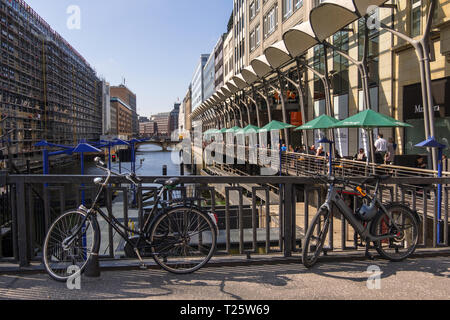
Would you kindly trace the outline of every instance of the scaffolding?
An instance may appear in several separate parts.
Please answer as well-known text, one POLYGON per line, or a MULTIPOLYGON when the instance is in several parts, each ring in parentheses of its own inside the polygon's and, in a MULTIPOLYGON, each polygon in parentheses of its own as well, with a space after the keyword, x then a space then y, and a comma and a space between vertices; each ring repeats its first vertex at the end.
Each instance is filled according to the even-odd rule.
POLYGON ((98 90, 100 81, 94 70, 78 52, 74 49, 22 0, 0 0, 0 109, 1 119, 7 119, 1 123, 3 135, 8 132, 10 136, 2 138, 2 149, 7 141, 15 147, 10 147, 11 157, 15 159, 20 158, 30 159, 40 155, 40 149, 33 146, 42 139, 59 144, 73 144, 82 139, 97 140, 102 133, 102 97, 98 90))

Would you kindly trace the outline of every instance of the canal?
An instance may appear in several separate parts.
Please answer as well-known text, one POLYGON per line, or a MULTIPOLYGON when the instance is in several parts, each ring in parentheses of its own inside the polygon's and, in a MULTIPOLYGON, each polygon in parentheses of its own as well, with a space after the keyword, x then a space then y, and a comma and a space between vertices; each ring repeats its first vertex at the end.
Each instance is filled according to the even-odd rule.
MULTIPOLYGON (((165 164, 167 167, 167 176, 180 176, 180 171, 179 158, 177 149, 169 149, 169 151, 163 151, 160 147, 152 145, 142 145, 136 153, 136 174, 140 176, 162 176, 162 168, 165 164)), ((81 174, 81 168, 80 163, 76 162, 73 166, 62 168, 52 168, 50 174, 81 174)), ((98 169, 92 161, 87 161, 85 164, 85 174, 90 175, 102 175, 105 173, 102 170, 98 169)), ((130 172, 131 163, 127 162, 122 162, 121 165, 122 173, 130 172)), ((119 172, 119 162, 113 162, 112 167, 115 172, 119 172)), ((189 172, 185 170, 185 174, 189 174, 189 172)))

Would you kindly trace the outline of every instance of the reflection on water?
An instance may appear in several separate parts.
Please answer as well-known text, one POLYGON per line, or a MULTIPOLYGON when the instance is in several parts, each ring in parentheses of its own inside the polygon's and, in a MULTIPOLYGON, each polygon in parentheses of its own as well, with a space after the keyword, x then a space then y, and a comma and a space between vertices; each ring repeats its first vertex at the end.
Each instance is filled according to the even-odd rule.
MULTIPOLYGON (((179 156, 179 151, 177 150, 170 149, 166 152, 162 151, 160 147, 152 145, 142 145, 139 149, 136 155, 136 174, 140 176, 162 176, 162 166, 167 164, 167 176, 176 176, 180 175, 179 156)), ((77 163, 72 166, 64 168, 52 168, 50 174, 81 174, 81 170, 80 163, 77 163)), ((85 163, 85 174, 90 175, 103 174, 103 171, 95 167, 94 163, 91 161, 85 163)), ((121 163, 122 173, 130 172, 129 171, 131 167, 131 163, 121 163)), ((112 167, 114 171, 119 172, 119 163, 112 163, 112 167)), ((188 174, 187 170, 184 174, 188 174)))

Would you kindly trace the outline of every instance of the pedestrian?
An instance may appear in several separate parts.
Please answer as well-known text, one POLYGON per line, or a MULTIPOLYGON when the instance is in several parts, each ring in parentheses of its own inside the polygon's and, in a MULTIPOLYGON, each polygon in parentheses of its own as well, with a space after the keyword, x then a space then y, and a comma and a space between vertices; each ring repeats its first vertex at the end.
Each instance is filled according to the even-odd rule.
POLYGON ((367 158, 365 152, 363 148, 360 148, 358 154, 355 156, 355 160, 360 161, 365 161, 363 162, 367 161, 367 158))
POLYGON ((385 158, 385 156, 388 150, 387 147, 388 144, 386 140, 384 138, 382 133, 378 134, 378 138, 375 143, 374 145, 376 149, 376 156, 378 156, 378 161, 376 157, 375 159, 378 164, 379 163, 383 163, 385 158))
POLYGON ((385 156, 385 163, 388 164, 393 164, 395 159, 395 145, 393 139, 394 138, 389 138, 388 141, 387 148, 387 152, 385 156))

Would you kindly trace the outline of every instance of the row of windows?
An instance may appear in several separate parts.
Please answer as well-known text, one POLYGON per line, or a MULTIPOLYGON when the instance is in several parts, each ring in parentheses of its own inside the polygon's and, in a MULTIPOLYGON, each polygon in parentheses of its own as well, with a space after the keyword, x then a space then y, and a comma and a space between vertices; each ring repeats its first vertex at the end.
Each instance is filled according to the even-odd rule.
POLYGON ((250 40, 249 38, 250 44, 250 52, 254 51, 260 44, 261 43, 261 39, 260 24, 257 24, 255 28, 251 31, 250 36, 250 40))
POLYGON ((283 12, 282 10, 283 19, 285 20, 288 18, 297 10, 303 5, 303 0, 283 0, 283 12))
POLYGON ((278 25, 278 4, 277 4, 273 6, 263 18, 263 28, 264 38, 266 38, 272 34, 276 29, 278 25))

